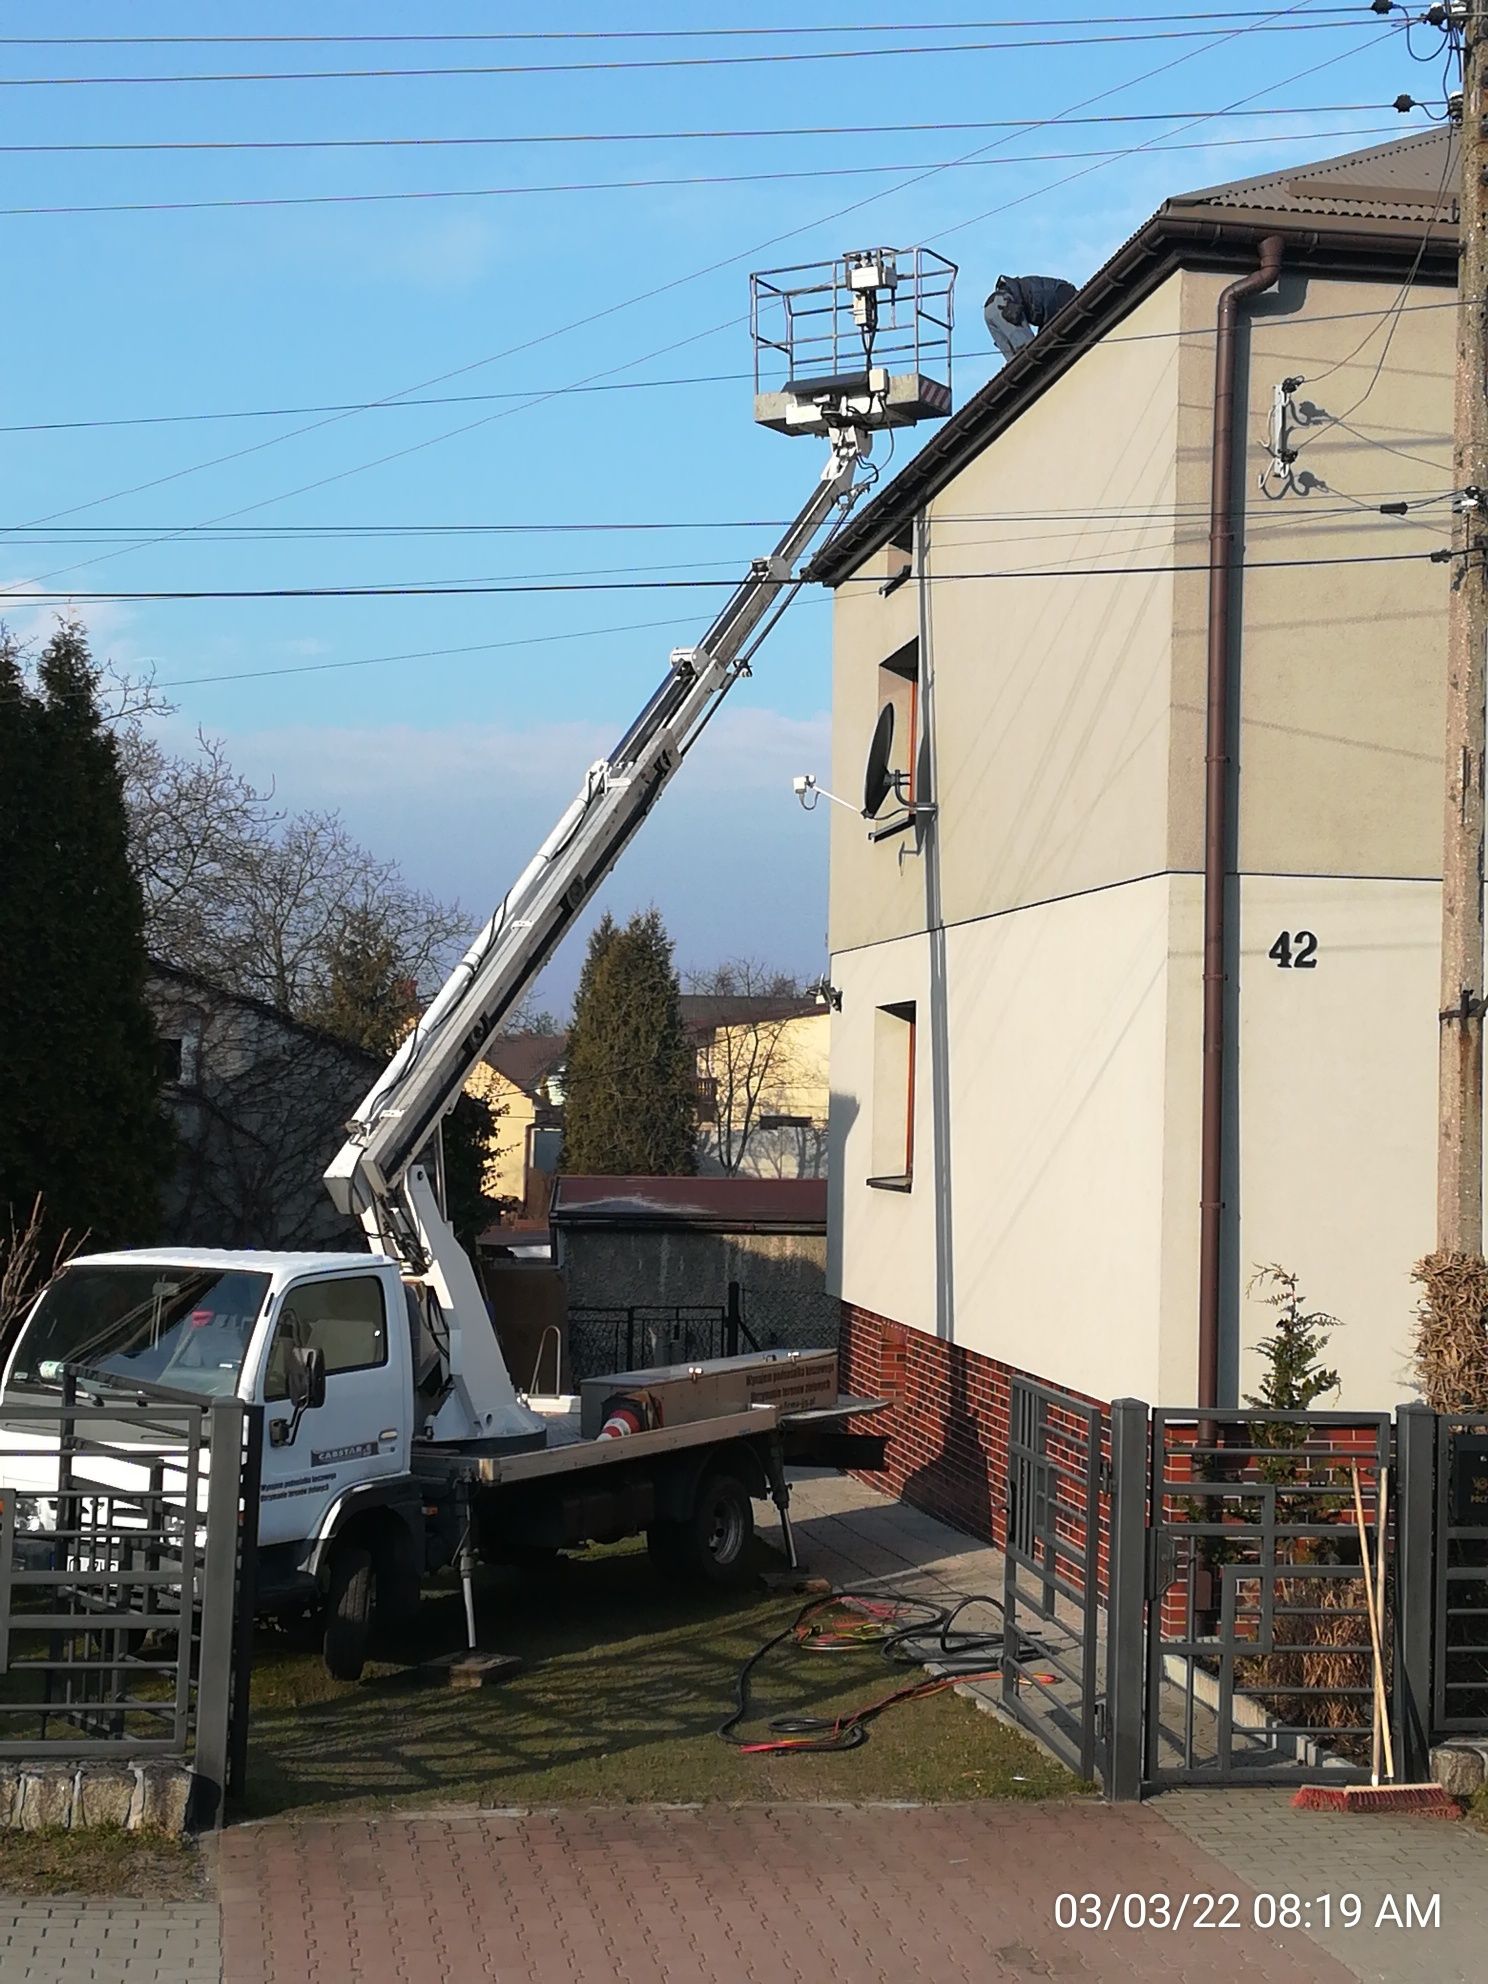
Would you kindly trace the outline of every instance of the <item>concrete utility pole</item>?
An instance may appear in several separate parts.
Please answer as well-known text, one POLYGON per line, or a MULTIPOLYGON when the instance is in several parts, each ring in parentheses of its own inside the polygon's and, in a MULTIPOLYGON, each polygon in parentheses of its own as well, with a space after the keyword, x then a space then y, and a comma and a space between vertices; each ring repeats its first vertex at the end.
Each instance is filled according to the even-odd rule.
POLYGON ((1449 605, 1442 910, 1437 1250, 1481 1256, 1483 1236, 1484 835, 1485 700, 1488 694, 1488 578, 1485 574, 1488 492, 1488 158, 1488 0, 1467 0, 1451 9, 1463 35, 1463 94, 1460 142, 1460 258, 1454 425, 1454 488, 1463 493, 1455 522, 1449 605))

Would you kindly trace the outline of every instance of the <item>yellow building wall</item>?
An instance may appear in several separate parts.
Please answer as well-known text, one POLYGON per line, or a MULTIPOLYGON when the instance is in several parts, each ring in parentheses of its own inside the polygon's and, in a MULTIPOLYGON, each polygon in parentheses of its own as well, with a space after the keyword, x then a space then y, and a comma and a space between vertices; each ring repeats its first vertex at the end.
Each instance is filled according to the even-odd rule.
MULTIPOLYGON (((718 1082, 718 1109, 731 1115, 736 1134, 749 1118, 752 1096, 754 1125, 737 1171, 743 1176, 819 1176, 825 1167, 825 1134, 829 1110, 830 1015, 826 1010, 783 1021, 764 1021, 751 1026, 719 1029, 698 1054, 699 1073, 718 1082), (809 1116, 813 1130, 760 1130, 757 1120, 764 1115, 809 1116), (728 1069, 737 1071, 731 1084, 728 1069), (751 1056, 756 1073, 750 1077, 751 1056)), ((705 1171, 719 1170, 719 1129, 717 1124, 701 1125, 701 1161, 705 1171)))
POLYGON ((523 1200, 526 1186, 525 1168, 529 1129, 535 1117, 534 1100, 501 1073, 483 1061, 466 1080, 465 1091, 486 1102, 495 1117, 493 1134, 488 1141, 482 1188, 488 1197, 523 1200))

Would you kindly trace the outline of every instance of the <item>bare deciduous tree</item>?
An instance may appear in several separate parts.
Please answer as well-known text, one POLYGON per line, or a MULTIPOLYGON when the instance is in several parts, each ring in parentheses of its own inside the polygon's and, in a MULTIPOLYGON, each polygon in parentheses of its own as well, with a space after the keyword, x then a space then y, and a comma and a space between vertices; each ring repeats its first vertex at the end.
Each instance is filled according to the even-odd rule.
POLYGON ((285 813, 265 791, 231 767, 223 741, 198 732, 196 752, 179 756, 164 747, 145 722, 166 708, 146 686, 116 676, 115 730, 125 774, 132 857, 145 894, 148 944, 153 954, 230 989, 266 1000, 286 1015, 303 1016, 325 1001, 334 962, 349 930, 374 922, 402 974, 424 995, 439 983, 470 932, 470 920, 458 905, 444 903, 407 883, 395 862, 378 858, 359 844, 336 813, 285 813))
POLYGON ((704 1150, 726 1175, 741 1172, 749 1158, 751 1168, 779 1175, 814 1175, 820 1165, 822 1137, 794 1124, 783 1147, 774 1131, 761 1135, 763 1117, 780 1112, 778 1106, 805 1077, 792 1034, 792 1023, 800 1018, 805 996, 794 977, 747 958, 727 961, 709 971, 688 974, 689 993, 717 1002, 717 1011, 699 1041, 698 1070, 712 1120, 703 1122, 704 1150), (800 1170, 792 1160, 799 1153, 800 1170))
POLYGON ((270 849, 283 816, 272 807, 272 798, 230 767, 223 742, 199 731, 195 756, 169 754, 137 721, 125 721, 117 730, 126 784, 132 857, 145 897, 149 945, 154 955, 236 987, 250 970, 246 911, 249 874, 270 849))
POLYGON ((65 1229, 50 1250, 44 1246, 45 1217, 42 1196, 37 1194, 27 1214, 19 1216, 13 1206, 7 1208, 4 1228, 0 1230, 0 1362, 7 1354, 15 1333, 37 1297, 73 1255, 85 1244, 86 1234, 75 1237, 65 1229))

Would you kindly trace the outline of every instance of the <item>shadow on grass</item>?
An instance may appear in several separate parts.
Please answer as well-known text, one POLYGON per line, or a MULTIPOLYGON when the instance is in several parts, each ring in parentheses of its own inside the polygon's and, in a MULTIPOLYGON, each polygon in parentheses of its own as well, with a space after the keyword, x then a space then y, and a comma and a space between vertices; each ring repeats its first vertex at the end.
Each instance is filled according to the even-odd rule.
MULTIPOLYGON (((843 1755, 754 1758, 718 1741, 715 1729, 734 1706, 737 1671, 748 1656, 791 1621, 802 1602, 795 1597, 682 1591, 662 1583, 636 1544, 594 1551, 542 1574, 485 1573, 477 1587, 478 1638, 483 1649, 519 1654, 524 1670, 498 1686, 469 1692, 419 1684, 407 1664, 463 1645, 463 1614, 457 1588, 435 1589, 424 1602, 414 1642, 399 1649, 404 1664, 378 1663, 355 1687, 330 1681, 315 1654, 265 1632, 257 1642, 245 1817, 367 1803, 544 1803, 778 1798, 1045 1796, 1069 1789, 1071 1781, 1014 1732, 949 1693, 886 1717, 863 1748, 843 1755)), ((887 1692, 910 1677, 869 1649, 828 1657, 782 1648, 757 1670, 748 1736, 763 1737, 773 1716, 830 1714, 887 1692)), ((781 1560, 757 1544, 761 1567, 781 1560)))

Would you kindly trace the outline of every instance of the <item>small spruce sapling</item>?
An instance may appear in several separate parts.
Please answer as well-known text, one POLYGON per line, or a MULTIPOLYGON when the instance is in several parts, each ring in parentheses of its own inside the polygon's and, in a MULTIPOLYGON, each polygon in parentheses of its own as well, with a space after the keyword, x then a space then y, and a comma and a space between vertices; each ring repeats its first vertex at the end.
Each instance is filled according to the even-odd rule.
MULTIPOLYGON (((1243 1403, 1259 1410, 1301 1414, 1310 1411, 1318 1400, 1340 1389, 1339 1372, 1324 1361, 1332 1331, 1342 1325, 1330 1312, 1308 1310, 1295 1273, 1274 1263, 1256 1269, 1247 1292, 1276 1310, 1273 1332, 1261 1338, 1255 1349, 1266 1367, 1257 1392, 1243 1395, 1243 1403)), ((1309 1428, 1295 1420, 1260 1420, 1249 1423, 1252 1446, 1273 1451, 1275 1457, 1262 1460, 1255 1469, 1260 1479, 1278 1486, 1315 1486, 1309 1458, 1304 1454, 1309 1428)), ((1342 1503, 1336 1498, 1302 1493, 1277 1496, 1276 1520, 1283 1525, 1327 1521, 1342 1503)), ((1318 1539, 1298 1539, 1295 1556, 1318 1556, 1318 1539)), ((1323 1469, 1324 1480, 1331 1478, 1332 1469, 1323 1469)))

